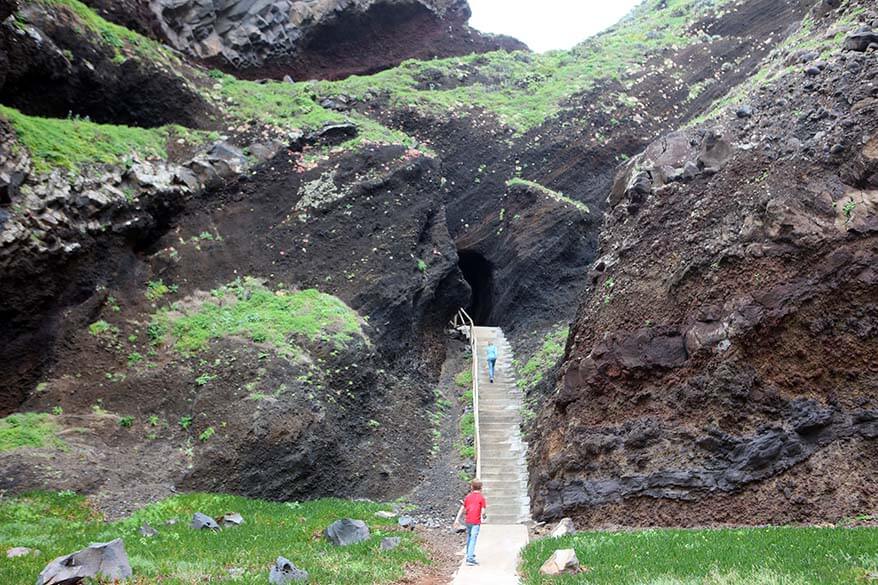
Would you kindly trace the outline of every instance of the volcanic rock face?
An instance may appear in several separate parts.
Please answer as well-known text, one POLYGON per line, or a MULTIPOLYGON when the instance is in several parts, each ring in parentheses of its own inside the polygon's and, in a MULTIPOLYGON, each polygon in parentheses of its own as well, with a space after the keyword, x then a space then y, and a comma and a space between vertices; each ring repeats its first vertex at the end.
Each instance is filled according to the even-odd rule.
POLYGON ((132 19, 131 14, 142 10, 142 3, 123 0, 89 0, 91 4, 118 22, 129 24, 134 19, 136 28, 164 39, 172 46, 193 57, 249 77, 338 78, 358 73, 369 73, 393 66, 406 59, 454 55, 499 49, 521 49, 525 46, 513 39, 480 34, 466 25, 470 12, 466 0, 149 0, 149 18, 132 19))
POLYGON ((664 136, 620 169, 612 193, 599 253, 569 341, 559 381, 538 422, 531 461, 534 514, 549 519, 573 514, 581 525, 678 525, 831 521, 876 506, 878 495, 872 478, 878 469, 878 382, 875 358, 878 353, 878 193, 874 170, 878 104, 873 86, 878 64, 832 36, 846 16, 842 9, 817 20, 821 33, 835 42, 825 63, 789 48, 763 64, 769 73, 797 64, 754 92, 744 111, 736 103, 710 124, 664 136))
POLYGON ((63 5, 28 3, 15 15, 15 24, 0 25, 0 102, 29 114, 48 117, 87 117, 99 122, 151 127, 174 123, 192 127, 207 127, 210 107, 205 101, 174 68, 173 58, 157 49, 146 58, 128 58, 118 47, 122 40, 108 32, 102 35, 79 22, 71 9, 63 5))

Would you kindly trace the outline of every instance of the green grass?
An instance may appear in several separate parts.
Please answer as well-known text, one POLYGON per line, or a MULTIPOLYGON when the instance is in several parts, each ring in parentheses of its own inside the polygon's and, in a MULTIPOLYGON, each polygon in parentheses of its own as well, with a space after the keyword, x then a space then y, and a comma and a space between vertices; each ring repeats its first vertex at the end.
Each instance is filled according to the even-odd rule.
POLYGON ((33 448, 54 447, 60 447, 64 444, 56 435, 58 427, 49 415, 40 413, 17 413, 0 419, 0 452, 29 447, 33 448))
MULTIPOLYGON (((695 0, 666 0, 649 0, 635 10, 631 16, 609 31, 588 40, 570 51, 556 51, 537 55, 520 52, 500 52, 426 61, 408 61, 396 68, 368 76, 355 76, 338 82, 318 82, 314 86, 322 96, 343 93, 359 98, 369 94, 386 94, 394 106, 409 106, 442 114, 468 116, 472 107, 488 111, 509 127, 522 133, 544 123, 563 108, 567 99, 609 80, 618 81, 642 68, 649 58, 670 47, 682 47, 698 42, 699 34, 688 31, 688 26, 706 14, 719 12, 729 0, 722 0, 708 4, 695 0), (424 87, 421 82, 434 76, 453 80, 459 87, 424 87)), ((613 108, 629 105, 629 96, 620 96, 613 108)))
POLYGON ((150 61, 178 62, 171 51, 157 42, 124 27, 117 25, 102 18, 88 6, 76 0, 37 0, 47 7, 65 7, 75 16, 84 33, 94 38, 98 38, 115 52, 114 62, 123 62, 129 53, 134 53, 150 61))
POLYGON ((807 528, 779 527, 714 530, 651 530, 631 532, 593 532, 557 539, 541 539, 530 544, 523 552, 523 568, 526 585, 575 583, 597 585, 823 585, 866 583, 865 575, 878 570, 878 528, 807 528), (539 567, 558 548, 575 548, 581 564, 591 569, 583 575, 552 578, 539 576, 539 567))
POLYGON ((507 181, 507 186, 522 186, 540 193, 554 200, 576 208, 583 213, 588 214, 590 211, 587 205, 581 202, 574 200, 563 194, 548 188, 538 183, 520 178, 514 178, 507 181))
POLYGON ((91 335, 95 336, 99 336, 105 333, 110 332, 114 327, 104 320, 99 320, 89 325, 89 331, 91 335))
POLYGON ((135 154, 144 157, 167 157, 167 145, 172 134, 176 133, 176 128, 172 126, 150 129, 135 128, 121 125, 99 124, 79 119, 64 119, 44 118, 25 115, 14 109, 0 105, 0 117, 4 118, 12 125, 20 142, 30 152, 36 172, 47 172, 57 167, 74 171, 88 163, 118 164, 135 154))
POLYGON ((312 92, 308 84, 271 81, 260 83, 239 79, 219 72, 212 73, 213 82, 219 84, 218 95, 224 103, 224 107, 229 115, 243 121, 258 120, 265 124, 287 130, 297 129, 304 131, 316 130, 327 125, 349 121, 355 123, 359 129, 359 135, 340 146, 346 149, 354 148, 368 142, 414 146, 416 140, 402 132, 388 128, 373 120, 354 112, 342 113, 323 108, 312 99, 312 92))
POLYGON ((256 342, 273 344, 283 355, 295 355, 301 342, 328 342, 340 349, 356 338, 365 338, 359 315, 338 298, 312 289, 300 291, 271 291, 255 279, 245 277, 212 292, 213 299, 205 301, 193 310, 182 313, 172 309, 161 310, 154 317, 155 331, 170 331, 173 341, 173 347, 182 353, 189 354, 206 348, 210 340, 231 336, 244 336, 256 342))
POLYGON ((40 557, 25 557, 0 563, 0 582, 11 584, 33 583, 48 559, 78 550, 91 543, 122 537, 134 572, 133 584, 193 585, 210 582, 262 585, 267 582, 268 570, 278 556, 284 556, 311 573, 311 583, 391 583, 403 577, 406 564, 423 564, 428 561, 412 533, 392 531, 395 521, 375 518, 375 512, 389 507, 372 503, 325 500, 297 503, 273 503, 225 495, 191 494, 173 497, 140 510, 129 519, 109 524, 100 521, 81 497, 67 493, 54 494, 36 494, 0 501, 0 551, 13 546, 25 546, 42 550, 40 557), (370 541, 337 549, 316 536, 333 521, 346 517, 365 520, 373 532, 370 541), (215 517, 234 510, 246 519, 243 525, 218 532, 196 531, 187 526, 196 510, 215 517), (381 536, 400 536, 403 544, 393 551, 379 552, 381 536), (146 521, 160 532, 155 538, 143 538, 136 531, 146 521), (244 576, 236 579, 228 578, 228 568, 244 569, 244 576), (173 526, 164 525, 172 517, 179 521, 173 526))
POLYGON ((167 295, 177 291, 176 285, 166 285, 163 280, 159 279, 160 280, 148 282, 145 294, 146 298, 151 302, 155 302, 167 295))
POLYGON ((460 456, 465 459, 475 459, 475 453, 474 441, 475 437, 475 418, 473 410, 473 391, 471 387, 463 394, 462 403, 471 409, 462 415, 459 422, 459 431, 460 429, 458 449, 460 456))
POLYGON ((454 383, 461 388, 467 389, 471 389, 473 380, 472 373, 472 367, 470 366, 465 369, 457 374, 454 379, 454 383))
POLYGON ((523 390, 527 391, 540 383, 546 374, 562 358, 568 334, 568 326, 560 326, 547 333, 544 338, 542 345, 518 371, 517 385, 523 390))

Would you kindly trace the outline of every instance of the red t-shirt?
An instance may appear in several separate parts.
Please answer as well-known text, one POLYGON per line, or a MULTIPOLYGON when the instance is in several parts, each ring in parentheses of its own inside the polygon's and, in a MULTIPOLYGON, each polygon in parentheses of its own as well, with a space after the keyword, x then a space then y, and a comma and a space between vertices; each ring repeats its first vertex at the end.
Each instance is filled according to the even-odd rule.
POLYGON ((486 508, 486 501, 481 492, 470 492, 464 500, 465 520, 466 524, 481 524, 482 510, 486 508))

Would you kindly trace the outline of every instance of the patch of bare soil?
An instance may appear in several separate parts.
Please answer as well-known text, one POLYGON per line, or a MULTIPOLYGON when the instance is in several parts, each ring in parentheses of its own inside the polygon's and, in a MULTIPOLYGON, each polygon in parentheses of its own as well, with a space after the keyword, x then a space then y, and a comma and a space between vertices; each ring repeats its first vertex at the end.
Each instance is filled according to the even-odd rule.
POLYGON ((418 527, 417 532, 419 539, 425 548, 431 563, 429 567, 412 567, 404 578, 398 582, 398 585, 446 585, 451 582, 453 576, 460 564, 463 548, 463 542, 460 535, 455 534, 447 527, 436 528, 418 527))

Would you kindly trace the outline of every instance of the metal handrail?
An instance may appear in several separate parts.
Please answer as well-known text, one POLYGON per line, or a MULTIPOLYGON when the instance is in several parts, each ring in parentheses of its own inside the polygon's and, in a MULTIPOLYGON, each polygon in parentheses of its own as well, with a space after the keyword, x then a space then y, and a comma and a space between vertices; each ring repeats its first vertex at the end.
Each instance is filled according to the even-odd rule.
POLYGON ((472 379, 473 401, 474 425, 474 449, 476 468, 476 478, 480 480, 481 472, 479 414, 478 355, 474 321, 462 307, 453 319, 452 323, 455 328, 460 327, 468 327, 472 358, 472 379))

